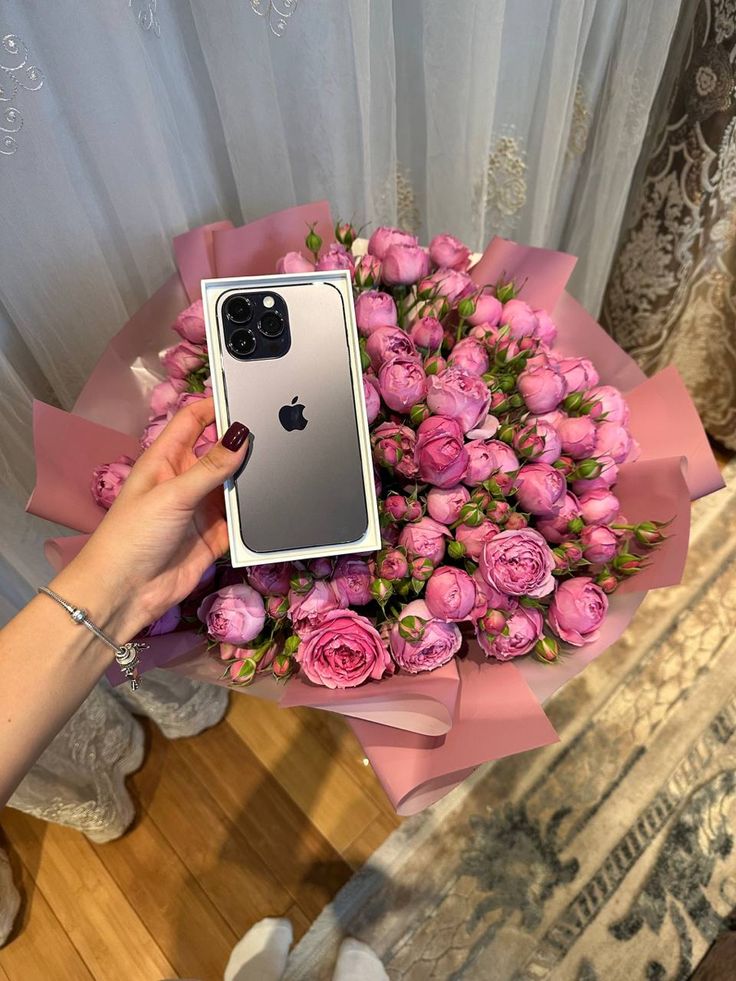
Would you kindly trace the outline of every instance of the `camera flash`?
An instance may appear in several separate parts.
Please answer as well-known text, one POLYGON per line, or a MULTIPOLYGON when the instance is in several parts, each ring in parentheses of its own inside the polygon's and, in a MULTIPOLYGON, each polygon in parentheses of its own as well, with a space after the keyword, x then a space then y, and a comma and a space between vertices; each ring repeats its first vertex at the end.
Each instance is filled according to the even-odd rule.
POLYGON ((275 303, 274 297, 268 295, 263 298, 263 306, 267 308, 272 308, 275 303))

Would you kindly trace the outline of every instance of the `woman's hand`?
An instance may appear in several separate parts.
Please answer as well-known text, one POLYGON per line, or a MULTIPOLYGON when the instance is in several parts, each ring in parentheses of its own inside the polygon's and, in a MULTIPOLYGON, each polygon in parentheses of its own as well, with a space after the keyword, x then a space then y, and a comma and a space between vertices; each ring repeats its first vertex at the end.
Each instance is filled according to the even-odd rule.
POLYGON ((91 618, 123 644, 192 591, 207 568, 227 550, 228 543, 221 484, 241 466, 247 451, 248 428, 234 422, 220 441, 198 460, 193 447, 204 429, 215 420, 213 400, 201 399, 181 409, 152 444, 137 461, 112 507, 77 558, 50 584, 60 595, 87 610, 91 618))

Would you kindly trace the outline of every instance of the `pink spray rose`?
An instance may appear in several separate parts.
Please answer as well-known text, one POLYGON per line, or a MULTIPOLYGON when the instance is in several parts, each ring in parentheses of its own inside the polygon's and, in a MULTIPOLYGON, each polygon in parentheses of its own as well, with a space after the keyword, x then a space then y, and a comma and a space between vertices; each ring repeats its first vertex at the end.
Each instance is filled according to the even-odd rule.
POLYGON ((488 293, 483 293, 475 298, 475 311, 467 318, 469 323, 474 326, 482 325, 493 326, 500 324, 503 310, 503 306, 496 297, 488 293))
POLYGON ((178 397, 185 390, 186 384, 186 380, 179 378, 171 378, 155 386, 151 393, 150 407, 151 417, 164 416, 176 405, 178 397))
POLYGON ((479 439, 470 441, 466 445, 469 461, 463 481, 472 486, 481 484, 492 475, 500 473, 505 474, 513 473, 519 469, 520 464, 512 449, 500 441, 492 439, 479 439))
POLYGON ((489 520, 483 520, 478 526, 472 526, 461 524, 455 530, 455 539, 465 547, 465 555, 475 561, 479 560, 485 544, 494 538, 499 532, 498 526, 489 520))
POLYGON ((509 595, 540 597, 548 594, 555 588, 552 574, 554 567, 554 558, 551 550, 541 534, 530 528, 502 532, 484 545, 480 560, 480 571, 486 581, 501 593, 509 595))
POLYGON ((396 326, 398 322, 398 313, 393 298, 387 293, 375 290, 361 292, 355 301, 355 311, 357 324, 361 334, 367 337, 379 326, 396 326))
POLYGON ((596 403, 590 413, 592 417, 607 422, 616 423, 625 427, 629 420, 629 407, 622 393, 613 386, 604 385, 591 388, 586 394, 587 398, 592 400, 596 403))
POLYGON ((555 360, 567 384, 568 392, 584 392, 598 383, 599 377, 598 373, 591 361, 585 358, 572 357, 555 360))
POLYGON ((475 292, 476 286, 466 273, 448 269, 439 269, 426 277, 417 285, 420 292, 429 291, 435 292, 444 297, 452 304, 475 292))
POLYGON ((312 683, 334 689, 355 687, 370 679, 379 680, 392 670, 391 658, 378 633, 370 621, 353 610, 330 610, 323 615, 301 642, 295 656, 305 675, 312 683))
POLYGON ((402 637, 397 624, 393 625, 390 632, 390 645, 395 662, 404 670, 410 673, 432 670, 450 661, 460 648, 462 641, 460 630, 455 624, 433 619, 426 603, 421 600, 415 600, 402 609, 401 618, 416 617, 425 621, 423 633, 419 640, 411 641, 402 637))
POLYGON ((398 549, 389 549, 382 557, 377 565, 376 573, 378 577, 391 581, 405 578, 408 574, 408 562, 404 553, 398 549))
POLYGON ((453 486, 462 480, 469 460, 461 429, 456 420, 437 415, 428 417, 418 428, 414 457, 418 474, 422 480, 442 488, 453 486))
POLYGON ((430 517, 443 524, 450 525, 459 519, 461 507, 470 501, 470 492, 462 484, 447 488, 432 487, 427 495, 427 511, 430 517))
POLYGON ((253 639, 262 631, 265 621, 265 612, 263 597, 250 586, 243 583, 223 587, 203 600, 197 611, 197 616, 205 626, 209 635, 215 640, 240 645, 244 644, 253 639))
POLYGON ((196 345, 204 345, 206 338, 203 307, 203 301, 199 298, 179 314, 173 325, 173 330, 177 332, 182 339, 196 345))
POLYGON ((580 497, 579 502, 582 515, 586 523, 591 525, 600 524, 608 524, 616 520, 620 511, 620 504, 618 498, 606 488, 599 488, 586 493, 580 497))
POLYGON ((538 326, 537 317, 529 305, 523 301, 516 299, 511 299, 503 307, 501 322, 510 327, 510 336, 517 340, 523 337, 532 336, 536 333, 538 326))
POLYGON ((429 377, 427 385, 427 405, 432 412, 458 421, 464 432, 471 430, 485 417, 490 403, 490 392, 482 379, 458 367, 448 367, 443 373, 429 377))
POLYGON ((367 340, 365 349, 373 368, 377 372, 384 363, 397 357, 406 358, 419 362, 420 358, 413 341, 409 335, 401 328, 388 326, 382 326, 375 329, 367 340))
POLYGON ((188 341, 184 341, 168 349, 161 357, 162 363, 170 377, 185 378, 191 373, 202 367, 207 355, 203 346, 194 344, 188 341))
POLYGON ((543 634, 543 617, 541 612, 534 608, 526 608, 520 605, 511 614, 506 622, 507 633, 501 633, 490 636, 482 630, 478 630, 476 636, 481 647, 487 656, 503 661, 528 653, 543 634))
POLYGON ((118 495, 134 464, 134 460, 126 456, 121 456, 115 461, 98 467, 93 471, 92 480, 90 487, 93 498, 98 506, 109 509, 118 495))
POLYGON ((381 406, 380 394, 377 386, 363 374, 363 388, 366 407, 367 420, 369 425, 373 423, 380 412, 381 406))
POLYGON ((440 346, 443 338, 443 328, 441 322, 434 317, 427 316, 417 319, 412 325, 410 331, 410 335, 416 346, 435 352, 440 346))
POLYGON ((319 259, 316 266, 317 271, 347 269, 352 272, 354 267, 354 260, 352 255, 341 243, 332 243, 326 252, 319 259))
POLYGON ((500 611, 507 613, 513 612, 518 607, 519 603, 518 599, 514 596, 502 593, 485 580, 481 572, 480 568, 477 568, 472 577, 475 583, 477 590, 483 595, 487 608, 500 611))
POLYGON ((537 323, 536 338, 548 347, 553 345, 557 335, 557 329, 546 310, 541 309, 535 309, 534 313, 537 319, 537 323))
POLYGON ((415 244, 393 244, 387 250, 382 259, 381 277, 383 282, 390 285, 411 285, 426 275, 429 269, 429 256, 423 248, 415 244))
POLYGON ((388 407, 398 412, 407 412, 416 404, 423 401, 427 390, 427 377, 420 362, 410 357, 396 357, 381 366, 378 376, 382 398, 388 407))
POLYGON ((602 467, 601 473, 595 478, 575 480, 573 483, 573 490, 579 497, 595 489, 609 489, 616 483, 618 472, 618 467, 610 457, 597 455, 596 458, 598 462, 602 467))
POLYGON ((485 374, 489 368, 489 358, 485 346, 473 337, 466 337, 454 346, 448 358, 448 364, 462 369, 470 373, 479 376, 485 374))
POLYGON ((559 583, 548 612, 548 622, 553 631, 564 641, 574 646, 580 646, 597 639, 599 628, 604 620, 608 609, 608 599, 603 590, 587 577, 576 577, 559 583))
POLYGON ((332 581, 333 587, 340 598, 341 606, 356 606, 368 604, 372 599, 370 588, 373 577, 368 562, 360 558, 348 556, 342 556, 336 563, 332 581))
POLYGON ((427 558, 435 565, 441 561, 445 553, 446 540, 450 535, 449 530, 443 525, 431 518, 425 517, 418 521, 404 526, 399 537, 399 544, 405 548, 408 556, 412 558, 427 558))
POLYGON ((367 248, 368 252, 382 261, 391 246, 399 244, 408 245, 417 245, 418 241, 416 237, 399 229, 388 226, 381 226, 376 229, 370 237, 367 248))
POLYGON ((415 461, 415 453, 416 437, 414 431, 409 427, 389 422, 378 425, 371 435, 374 458, 378 464, 393 469, 402 476, 411 479, 417 475, 417 465, 415 461))
POLYGON ((360 288, 370 288, 374 286, 380 281, 381 269, 381 261, 375 256, 367 253, 356 258, 354 272, 354 281, 356 286, 360 288))
POLYGON ((456 270, 462 272, 466 272, 470 261, 470 250, 457 238, 449 234, 439 234, 432 239, 429 246, 429 255, 435 266, 456 270))
POLYGON ((334 588, 332 584, 323 580, 316 580, 308 591, 303 593, 292 590, 288 593, 289 603, 288 615, 291 620, 294 630, 299 634, 305 633, 312 629, 319 620, 322 615, 343 605, 339 591, 334 588))
POLYGON ((514 445, 519 449, 526 447, 527 451, 524 456, 533 461, 550 464, 554 463, 561 456, 562 448, 557 429, 550 423, 544 420, 532 417, 527 424, 519 429, 514 436, 514 445), (533 441, 530 449, 529 444, 529 437, 532 437, 533 441))
POLYGON ((278 259, 276 265, 276 273, 283 274, 309 272, 314 271, 315 268, 314 263, 307 258, 299 251, 291 251, 278 259))
POLYGON ((618 545, 618 539, 614 531, 602 525, 586 525, 583 529, 580 536, 583 548, 583 556, 586 560, 594 565, 601 565, 611 560, 616 553, 618 545))
POLYGON ((552 516, 559 512, 567 490, 566 481, 562 473, 547 464, 533 463, 523 467, 518 474, 516 484, 516 494, 522 509, 531 514, 543 517, 552 516))
POLYGON ((440 620, 461 621, 467 619, 476 602, 476 587, 470 575, 463 570, 450 566, 439 566, 425 585, 425 601, 432 616, 440 620))
POLYGON ((548 413, 552 410, 556 409, 567 393, 567 386, 563 376, 553 364, 545 363, 526 368, 518 377, 517 382, 518 389, 530 411, 536 414, 548 413))
POLYGON ((597 443, 597 424, 587 416, 576 417, 572 416, 561 420, 558 426, 558 432, 563 452, 574 459, 587 459, 594 453, 597 443))
POLYGON ((576 537, 569 529, 570 522, 581 517, 581 508, 577 499, 572 493, 566 493, 562 502, 562 506, 555 516, 539 519, 536 523, 536 528, 549 543, 558 544, 576 537))
POLYGON ((626 460, 632 447, 632 440, 626 429, 620 424, 604 421, 597 425, 595 453, 596 459, 603 455, 613 458, 615 463, 620 464, 626 460))
POLYGON ((275 595, 284 596, 289 592, 291 579, 295 570, 292 563, 284 562, 275 563, 253 566, 248 569, 246 573, 249 584, 263 596, 275 595))

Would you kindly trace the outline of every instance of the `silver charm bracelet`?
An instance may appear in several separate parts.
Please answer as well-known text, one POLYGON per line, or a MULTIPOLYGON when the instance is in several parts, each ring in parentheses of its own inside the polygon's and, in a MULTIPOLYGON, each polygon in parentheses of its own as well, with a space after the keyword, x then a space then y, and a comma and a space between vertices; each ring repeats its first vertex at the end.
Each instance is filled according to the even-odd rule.
POLYGON ((140 663, 139 654, 141 650, 147 649, 148 645, 137 642, 132 642, 121 645, 116 644, 113 640, 91 621, 84 610, 69 603, 51 589, 43 586, 38 588, 37 592, 48 596, 67 611, 74 622, 83 625, 89 630, 101 641, 115 652, 115 659, 123 674, 128 681, 132 691, 136 691, 140 686, 139 673, 138 668, 140 663))

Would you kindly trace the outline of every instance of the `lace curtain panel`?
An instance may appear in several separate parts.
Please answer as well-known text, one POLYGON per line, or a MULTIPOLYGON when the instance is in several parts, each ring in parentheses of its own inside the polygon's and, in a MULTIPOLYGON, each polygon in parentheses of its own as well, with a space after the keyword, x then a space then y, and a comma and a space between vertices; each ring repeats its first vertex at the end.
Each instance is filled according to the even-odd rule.
POLYGON ((736 87, 733 63, 736 56, 736 2, 732 0, 700 0, 680 22, 655 105, 653 131, 656 135, 641 164, 641 178, 634 183, 624 232, 603 304, 603 323, 649 374, 675 362, 691 391, 707 430, 724 445, 736 451, 736 87))
MULTIPOLYGON (((495 233, 580 255, 572 286, 578 298, 594 312, 600 303, 649 115, 678 15, 678 1, 641 0, 339 0, 75 0, 73 17, 68 4, 4 0, 0 8, 0 310, 0 518, 4 543, 0 564, 0 617, 8 618, 50 574, 42 556, 42 539, 61 532, 22 513, 34 476, 30 421, 33 396, 69 408, 109 338, 173 270, 170 239, 190 227, 226 217, 239 222, 297 203, 329 197, 336 215, 362 222, 402 224, 423 237, 450 230, 477 250, 495 233)), ((122 778, 141 758, 138 725, 117 697, 100 687, 46 753, 15 795, 13 805, 78 827, 99 840, 121 832, 131 813, 122 778)), ((173 735, 210 725, 224 710, 223 695, 160 675, 135 703, 173 735)))

